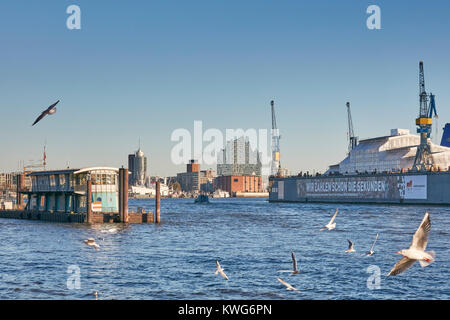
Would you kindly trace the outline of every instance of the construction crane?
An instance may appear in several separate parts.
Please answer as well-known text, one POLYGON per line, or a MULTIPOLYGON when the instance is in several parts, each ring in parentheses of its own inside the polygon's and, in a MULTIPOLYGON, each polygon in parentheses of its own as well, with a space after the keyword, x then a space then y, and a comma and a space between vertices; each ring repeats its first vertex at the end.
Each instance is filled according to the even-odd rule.
POLYGON ((435 102, 435 97, 432 93, 428 96, 425 89, 425 84, 423 62, 420 60, 419 67, 419 94, 420 104, 419 117, 416 119, 417 131, 420 135, 420 145, 418 146, 413 166, 413 171, 421 171, 428 170, 433 164, 433 158, 432 160, 430 145, 428 141, 432 131, 432 120, 433 114, 437 117, 435 102), (427 103, 429 99, 430 103, 427 103))
POLYGON ((354 147, 356 147, 358 143, 358 137, 355 136, 354 132, 352 119, 350 107, 350 103, 348 101, 346 104, 347 108, 348 122, 348 134, 349 140, 348 153, 350 154, 354 147))
POLYGON ((279 175, 281 167, 280 164, 280 148, 279 141, 281 137, 280 137, 276 122, 275 110, 274 106, 274 102, 272 99, 271 103, 272 123, 271 139, 272 137, 272 158, 271 171, 271 175, 275 175, 273 176, 279 175))
POLYGON ((44 144, 43 158, 39 160, 28 160, 27 164, 24 163, 23 166, 23 171, 25 174, 30 173, 34 171, 41 171, 46 169, 46 145, 44 144))

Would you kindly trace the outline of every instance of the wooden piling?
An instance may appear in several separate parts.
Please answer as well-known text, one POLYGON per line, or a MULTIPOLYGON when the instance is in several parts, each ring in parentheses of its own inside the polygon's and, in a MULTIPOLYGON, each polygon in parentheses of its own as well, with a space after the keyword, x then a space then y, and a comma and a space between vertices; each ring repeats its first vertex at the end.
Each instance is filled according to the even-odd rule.
POLYGON ((123 194, 124 218, 123 222, 128 223, 129 219, 128 206, 128 169, 126 168, 124 169, 123 178, 123 194))
POLYGON ((16 199, 17 209, 21 210, 23 205, 23 196, 22 192, 24 188, 24 174, 21 174, 17 175, 17 184, 16 195, 16 199))
POLYGON ((160 181, 156 181, 156 187, 155 204, 155 217, 154 221, 159 224, 160 222, 160 181))
POLYGON ((88 177, 87 182, 86 202, 87 214, 87 223, 92 223, 92 204, 91 206, 92 200, 92 181, 90 177, 88 177))
POLYGON ((119 216, 120 222, 125 223, 129 222, 128 205, 128 171, 127 169, 122 167, 119 170, 119 216))
POLYGON ((123 192, 123 167, 121 168, 119 168, 118 187, 118 192, 119 210, 119 220, 120 222, 124 222, 123 219, 123 200, 122 196, 123 192))

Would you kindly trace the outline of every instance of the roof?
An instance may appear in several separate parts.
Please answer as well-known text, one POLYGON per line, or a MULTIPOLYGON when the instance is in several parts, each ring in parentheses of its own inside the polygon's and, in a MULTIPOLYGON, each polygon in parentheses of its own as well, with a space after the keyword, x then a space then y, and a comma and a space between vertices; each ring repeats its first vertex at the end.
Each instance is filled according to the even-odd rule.
POLYGON ((87 168, 77 169, 67 169, 59 170, 39 171, 32 172, 26 175, 29 176, 33 176, 48 175, 69 174, 71 173, 76 174, 93 171, 103 170, 108 171, 113 171, 118 172, 119 170, 118 168, 108 167, 85 167, 87 168))
POLYGON ((65 169, 61 170, 57 170, 41 171, 35 171, 28 174, 26 175, 29 176, 48 175, 65 174, 69 173, 73 173, 80 169, 65 169))
POLYGON ((118 172, 119 170, 118 168, 108 167, 86 167, 88 168, 84 168, 77 170, 79 171, 74 172, 75 174, 84 173, 82 172, 97 171, 103 170, 108 171, 113 171, 118 172))

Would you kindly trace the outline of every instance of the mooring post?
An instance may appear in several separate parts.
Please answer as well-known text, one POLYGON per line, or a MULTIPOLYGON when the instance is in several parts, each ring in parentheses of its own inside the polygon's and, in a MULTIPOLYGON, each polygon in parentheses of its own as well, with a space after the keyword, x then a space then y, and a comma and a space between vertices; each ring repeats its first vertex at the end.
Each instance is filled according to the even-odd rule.
POLYGON ((86 197, 87 215, 87 223, 92 223, 92 204, 91 206, 92 200, 92 181, 90 175, 91 174, 88 174, 87 179, 87 188, 86 197))
POLYGON ((160 180, 156 181, 156 187, 155 204, 155 223, 160 223, 160 180))
POLYGON ((119 218, 120 222, 124 222, 123 207, 123 174, 124 172, 123 167, 119 169, 118 185, 119 193, 118 197, 119 201, 119 218))
POLYGON ((122 167, 122 168, 119 169, 119 216, 120 222, 125 223, 127 223, 129 219, 128 218, 128 169, 122 167))
POLYGON ((123 222, 128 223, 129 219, 128 208, 128 169, 126 168, 124 168, 123 177, 123 222))
POLYGON ((24 176, 23 174, 19 174, 18 176, 17 174, 17 184, 16 197, 16 201, 17 209, 21 210, 22 209, 23 201, 23 195, 21 192, 23 191, 24 185, 24 176))

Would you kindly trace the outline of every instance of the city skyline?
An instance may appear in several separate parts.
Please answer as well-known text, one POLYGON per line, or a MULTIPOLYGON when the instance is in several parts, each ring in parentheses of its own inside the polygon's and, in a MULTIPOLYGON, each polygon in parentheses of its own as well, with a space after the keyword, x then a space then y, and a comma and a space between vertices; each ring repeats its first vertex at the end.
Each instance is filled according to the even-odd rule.
POLYGON ((53 169, 102 165, 117 167, 127 166, 127 155, 137 150, 137 138, 141 137, 142 149, 151 160, 148 173, 153 176, 173 176, 184 170, 185 165, 174 165, 170 160, 170 152, 175 143, 170 140, 171 132, 182 127, 193 133, 194 121, 203 120, 204 129, 271 129, 270 101, 274 99, 280 132, 281 164, 294 174, 300 171, 325 171, 327 167, 344 159, 347 152, 346 102, 350 100, 356 134, 360 139, 387 135, 392 128, 405 128, 415 133, 414 121, 419 111, 418 62, 424 60, 426 90, 436 95, 439 131, 432 141, 440 143, 443 125, 450 121, 448 78, 450 67, 447 54, 450 45, 445 40, 450 28, 446 13, 450 7, 447 1, 434 1, 426 6, 435 18, 422 23, 423 5, 420 1, 378 1, 374 3, 362 1, 308 3, 290 0, 282 4, 268 1, 226 2, 195 1, 188 4, 179 1, 157 2, 136 1, 134 6, 120 3, 77 1, 50 1, 43 3, 16 2, 0 4, 0 38, 5 45, 0 55, 2 65, 0 115, 2 120, 0 172, 17 171, 19 161, 40 160, 46 140, 47 167, 53 169), (72 4, 80 5, 83 21, 80 30, 68 30, 66 8, 72 4), (381 30, 368 30, 366 8, 373 3, 381 7, 381 30), (31 127, 33 121, 47 106, 59 99, 58 112, 31 127))

